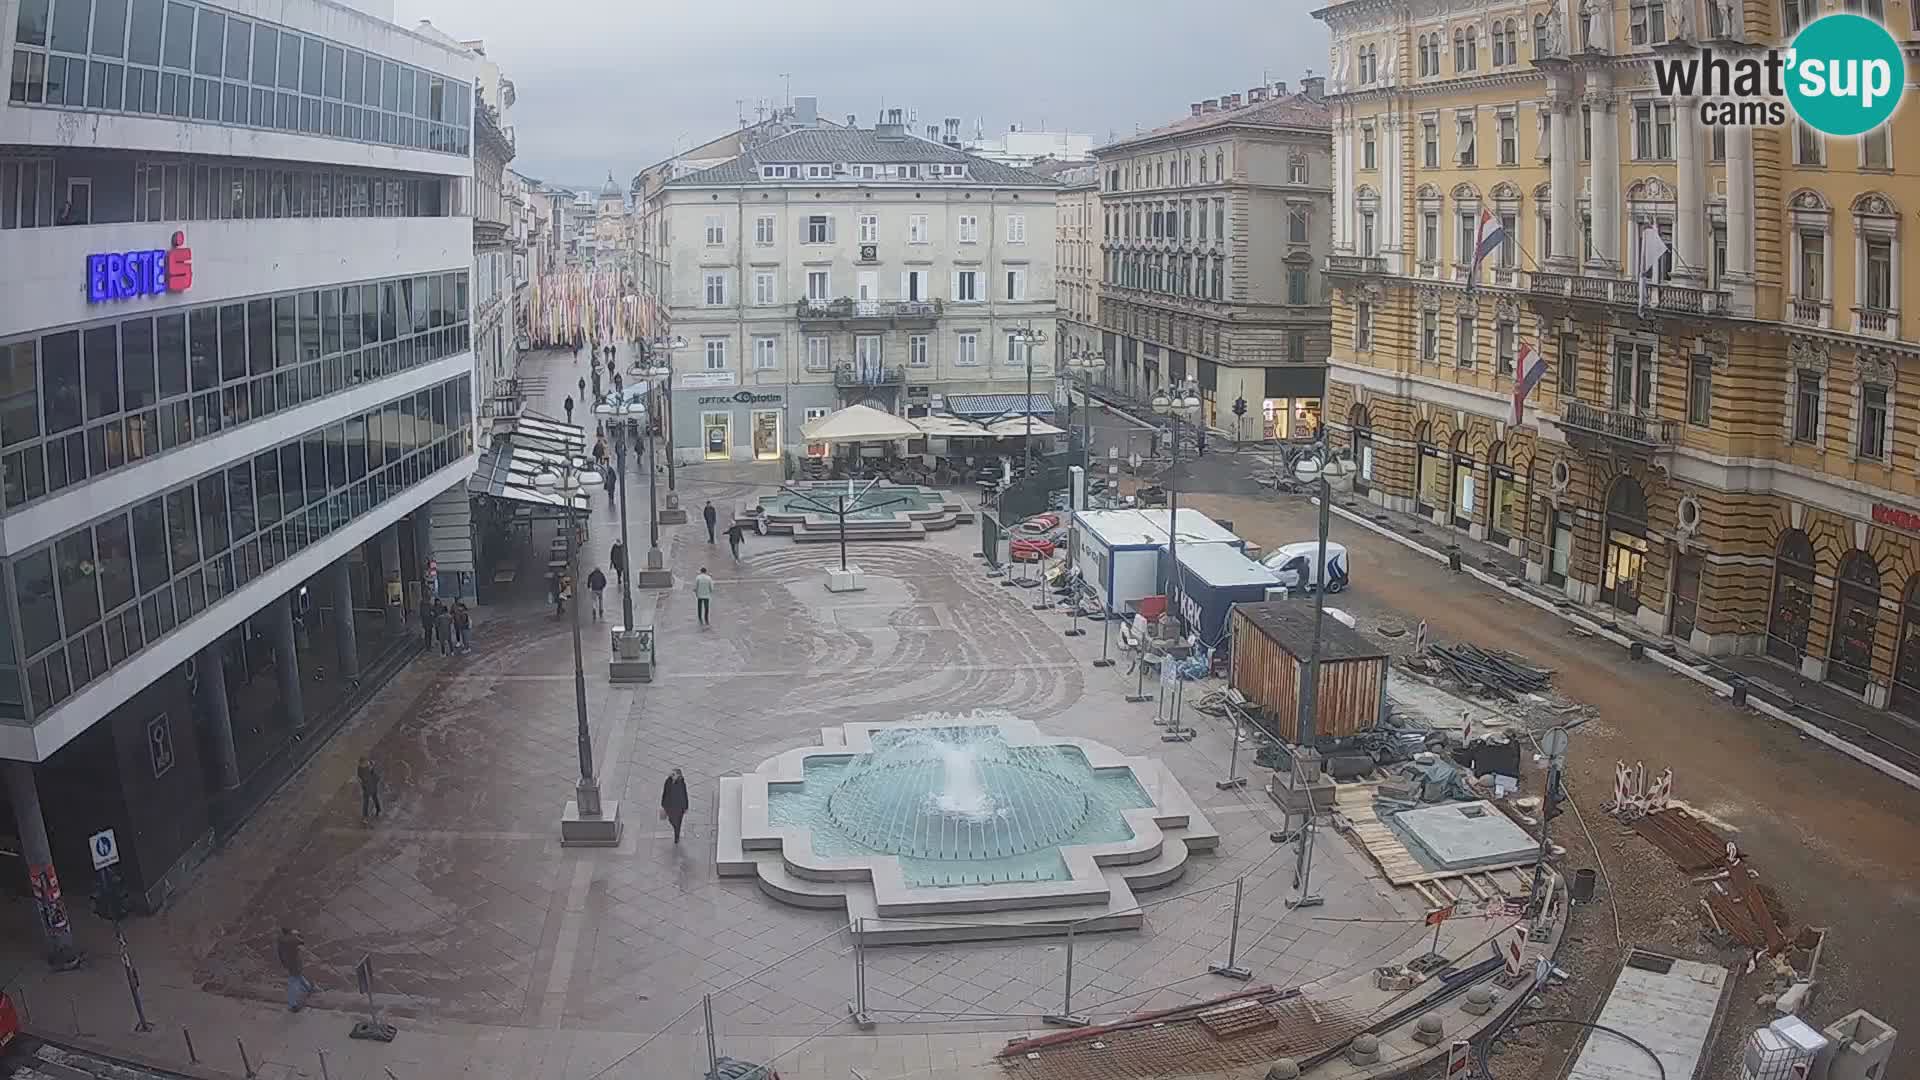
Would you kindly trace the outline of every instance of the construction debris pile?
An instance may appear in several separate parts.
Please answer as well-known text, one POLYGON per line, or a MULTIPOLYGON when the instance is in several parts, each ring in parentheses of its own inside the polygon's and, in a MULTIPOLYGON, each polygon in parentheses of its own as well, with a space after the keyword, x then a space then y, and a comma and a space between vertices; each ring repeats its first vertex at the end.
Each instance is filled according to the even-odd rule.
POLYGON ((1509 703, 1518 702, 1523 695, 1542 693, 1549 689, 1553 671, 1535 666, 1515 654, 1482 649, 1470 643, 1461 643, 1451 646, 1429 645, 1407 661, 1406 667, 1429 674, 1449 677, 1469 692, 1498 698, 1509 703))

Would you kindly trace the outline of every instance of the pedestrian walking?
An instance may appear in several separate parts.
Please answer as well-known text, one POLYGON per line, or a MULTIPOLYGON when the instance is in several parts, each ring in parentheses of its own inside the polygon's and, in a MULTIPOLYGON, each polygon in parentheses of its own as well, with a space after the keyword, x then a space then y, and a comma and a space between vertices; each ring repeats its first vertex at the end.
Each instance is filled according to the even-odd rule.
POLYGON ((608 461, 609 451, 607 442, 603 434, 597 436, 593 451, 593 456, 598 464, 604 467, 608 461))
POLYGON ((616 485, 617 475, 615 471, 605 463, 601 463, 602 485, 609 500, 610 508, 616 503, 616 485))
POLYGON ((602 397, 602 378, 599 367, 596 365, 591 369, 592 391, 593 399, 597 401, 602 397))
POLYGON ((670 772, 663 785, 661 800, 661 816, 671 824, 674 844, 680 843, 682 822, 689 807, 688 789, 682 772, 677 766, 670 772))
POLYGON ((706 567, 702 567, 694 580, 694 590, 696 595, 698 624, 703 627, 710 627, 710 606, 714 591, 714 582, 706 567))
POLYGON ((287 984, 287 1000, 289 1012, 298 1012, 303 1008, 307 997, 318 990, 304 974, 301 952, 304 942, 300 935, 291 928, 282 926, 276 945, 277 957, 286 974, 287 984))
POLYGON ((714 544, 717 540, 716 529, 718 513, 712 502, 708 500, 703 508, 702 516, 709 534, 709 544, 714 544))
POLYGON ((557 581, 555 595, 556 619, 563 617, 566 611, 566 602, 572 598, 574 583, 570 574, 562 574, 557 581))
POLYGON ((614 568, 619 581, 624 584, 626 579, 627 569, 626 550, 624 544, 619 541, 614 541, 609 554, 610 562, 614 568))
POLYGON ((607 583, 606 577, 602 570, 597 566, 590 572, 587 582, 592 598, 592 616, 595 622, 602 620, 604 609, 604 593, 607 583))
POLYGON ((381 816, 383 810, 380 793, 381 776, 377 766, 369 755, 362 758, 357 770, 357 774, 362 793, 362 812, 363 820, 381 816))
POLYGON ((462 653, 469 651, 471 640, 471 611, 463 601, 456 600, 452 609, 452 624, 456 647, 462 653))
POLYGON ((442 601, 436 601, 434 606, 435 634, 442 655, 451 655, 454 648, 451 609, 442 601))
POLYGON ((745 527, 737 518, 729 526, 726 532, 733 558, 736 563, 740 561, 740 551, 744 537, 745 527))
POLYGON ((435 626, 434 615, 431 602, 423 599, 420 604, 418 615, 421 623, 423 637, 422 642, 424 650, 431 651, 434 643, 433 638, 435 626))
POLYGON ((574 409, 574 398, 569 394, 563 401, 563 408, 566 416, 566 420, 570 425, 571 421, 571 416, 574 409))
POLYGON ((585 378, 582 377, 577 380, 577 388, 583 402, 591 400, 586 397, 587 383, 585 378))

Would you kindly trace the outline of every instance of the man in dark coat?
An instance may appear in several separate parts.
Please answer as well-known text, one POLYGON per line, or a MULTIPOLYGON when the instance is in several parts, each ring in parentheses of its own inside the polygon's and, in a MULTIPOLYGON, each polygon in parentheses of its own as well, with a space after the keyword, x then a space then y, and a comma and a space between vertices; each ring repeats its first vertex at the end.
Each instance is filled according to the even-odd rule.
POLYGON ((717 539, 716 530, 718 513, 716 509, 709 499, 703 508, 702 516, 709 534, 709 543, 714 544, 717 539))
POLYGON ((616 541, 612 546, 609 554, 610 562, 614 569, 619 580, 624 583, 626 579, 627 569, 626 550, 623 543, 616 541))
POLYGON ((740 558, 740 549, 743 541, 745 526, 737 519, 731 523, 726 531, 734 560, 738 562, 740 558))
POLYGON ((377 766, 370 756, 362 759, 357 769, 357 775, 362 791, 362 808, 363 820, 368 818, 382 816, 383 809, 380 795, 381 777, 377 766))
POLYGON ((661 800, 661 815, 670 822, 673 832, 673 842, 678 845, 681 835, 682 821, 689 807, 689 800, 686 782, 680 768, 673 768, 664 783, 661 800))

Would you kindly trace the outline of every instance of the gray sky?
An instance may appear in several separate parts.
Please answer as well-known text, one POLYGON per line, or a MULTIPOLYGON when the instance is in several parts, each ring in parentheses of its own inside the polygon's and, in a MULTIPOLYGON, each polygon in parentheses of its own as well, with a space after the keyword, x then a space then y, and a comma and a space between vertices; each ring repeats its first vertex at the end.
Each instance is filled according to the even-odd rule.
POLYGON ((1324 73, 1329 50, 1325 27, 1309 16, 1311 0, 1218 0, 1198 6, 1127 0, 986 0, 960 6, 857 0, 396 0, 396 19, 409 26, 424 16, 453 37, 480 38, 517 88, 515 169, 557 183, 600 185, 610 169, 624 185, 639 168, 732 128, 742 99, 749 120, 756 100, 783 101, 789 72, 792 94, 817 96, 824 115, 872 124, 881 104, 918 109, 920 127, 954 114, 969 137, 979 117, 989 132, 1014 124, 1091 133, 1098 143, 1182 116, 1190 102, 1282 78, 1294 85, 1307 68, 1324 73))

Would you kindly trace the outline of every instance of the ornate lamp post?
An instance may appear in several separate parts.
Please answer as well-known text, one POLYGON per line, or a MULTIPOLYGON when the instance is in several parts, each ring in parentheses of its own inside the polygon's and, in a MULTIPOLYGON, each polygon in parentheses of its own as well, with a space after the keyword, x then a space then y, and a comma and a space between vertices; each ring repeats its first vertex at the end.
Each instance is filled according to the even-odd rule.
POLYGON ((668 489, 665 508, 656 511, 655 520, 661 524, 684 524, 687 520, 686 511, 680 507, 677 494, 675 464, 671 441, 673 416, 672 395, 672 354, 686 348, 688 343, 684 337, 664 335, 645 342, 645 360, 635 362, 631 373, 637 377, 659 374, 663 381, 660 397, 663 403, 661 437, 665 440, 668 453, 667 465, 668 489))
POLYGON ((1154 395, 1150 402, 1154 411, 1172 419, 1172 464, 1168 474, 1169 512, 1169 576, 1171 583, 1168 596, 1170 611, 1184 629, 1184 615, 1179 606, 1182 579, 1177 552, 1178 477, 1180 432, 1180 422, 1197 414, 1201 404, 1196 387, 1190 382, 1174 386, 1154 395))
MULTIPOLYGON (((643 588, 670 588, 673 583, 671 570, 664 567, 664 558, 659 539, 659 527, 669 511, 678 514, 678 520, 685 522, 685 511, 677 507, 675 495, 669 492, 670 506, 664 511, 658 506, 656 457, 660 445, 650 442, 649 459, 647 463, 649 480, 650 546, 647 553, 645 569, 640 574, 640 582, 643 588)), ((649 378, 666 380, 665 385, 670 386, 671 366, 657 366, 638 372, 649 378)), ((666 440, 669 459, 669 476, 672 476, 670 435, 666 440)))
POLYGON ((1045 331, 1032 329, 1031 326, 1009 332, 1009 341, 1022 347, 1024 356, 1026 383, 1026 400, 1022 403, 1026 419, 1025 442, 1023 457, 1023 485, 1031 484, 1032 442, 1032 414, 1031 409, 1034 348, 1048 341, 1045 331))
MULTIPOLYGON (((571 623, 578 750, 580 771, 575 800, 566 804, 561 822, 561 842, 563 846, 618 846, 621 830, 617 799, 603 804, 594 770, 581 647, 578 600, 571 609, 571 623)), ((564 508, 562 519, 567 541, 567 572, 577 581, 577 555, 582 492, 601 482, 599 475, 580 460, 570 459, 557 469, 536 476, 535 483, 541 490, 560 496, 564 508)))
POLYGON ((1083 432, 1081 462, 1083 474, 1090 483, 1092 397, 1090 393, 1093 372, 1103 366, 1104 360, 1099 352, 1075 354, 1066 360, 1070 379, 1080 387, 1082 399, 1083 432))

